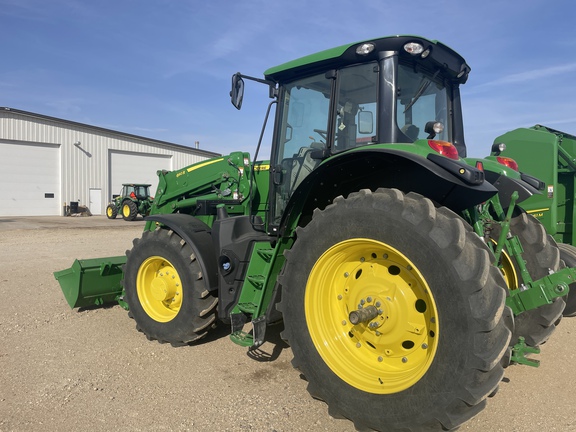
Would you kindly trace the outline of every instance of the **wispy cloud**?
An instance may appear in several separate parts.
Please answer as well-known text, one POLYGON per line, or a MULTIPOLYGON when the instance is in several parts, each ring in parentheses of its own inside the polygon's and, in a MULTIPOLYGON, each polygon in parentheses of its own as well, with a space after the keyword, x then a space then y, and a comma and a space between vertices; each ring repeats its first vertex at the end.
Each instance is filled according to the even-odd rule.
POLYGON ((40 2, 33 0, 0 0, 0 17, 5 16, 18 19, 25 21, 50 22, 54 22, 54 16, 56 11, 59 13, 64 12, 67 14, 78 14, 88 15, 92 13, 92 9, 82 1, 74 0, 52 0, 49 2, 40 2))
POLYGON ((567 64, 548 67, 539 69, 535 69, 513 74, 510 74, 489 82, 482 84, 477 87, 486 86, 492 86, 512 84, 519 84, 536 80, 549 78, 571 72, 576 71, 576 62, 567 64))

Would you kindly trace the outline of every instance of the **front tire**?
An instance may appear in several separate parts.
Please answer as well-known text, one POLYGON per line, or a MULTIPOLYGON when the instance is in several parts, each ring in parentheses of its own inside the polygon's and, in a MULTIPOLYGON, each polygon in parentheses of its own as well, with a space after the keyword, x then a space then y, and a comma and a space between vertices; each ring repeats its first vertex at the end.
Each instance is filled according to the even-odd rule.
POLYGON ((170 343, 176 346, 193 342, 203 337, 216 320, 216 307, 218 300, 207 288, 199 263, 191 248, 184 240, 171 230, 158 229, 153 232, 145 231, 141 239, 135 239, 133 249, 127 252, 127 259, 124 274, 125 299, 129 306, 130 315, 136 322, 137 329, 142 332, 151 340, 170 343))
POLYGON ((331 416, 351 418, 357 428, 384 431, 437 431, 455 428, 482 410, 488 396, 496 390, 504 373, 500 361, 507 349, 511 335, 502 317, 505 304, 504 282, 497 268, 491 265, 491 255, 484 244, 456 214, 444 208, 436 209, 431 201, 415 194, 405 195, 394 189, 381 189, 373 193, 367 190, 352 194, 346 199, 339 197, 323 211, 316 210, 310 223, 304 228, 297 228, 297 238, 291 250, 286 252, 286 261, 280 280, 284 291, 279 308, 283 312, 285 329, 283 336, 291 345, 294 357, 293 364, 309 379, 308 391, 315 397, 327 402, 331 416), (354 324, 350 312, 372 311, 364 321, 354 324))
POLYGON ((106 214, 108 219, 114 219, 117 217, 118 211, 118 210, 115 204, 109 204, 106 209, 106 214))

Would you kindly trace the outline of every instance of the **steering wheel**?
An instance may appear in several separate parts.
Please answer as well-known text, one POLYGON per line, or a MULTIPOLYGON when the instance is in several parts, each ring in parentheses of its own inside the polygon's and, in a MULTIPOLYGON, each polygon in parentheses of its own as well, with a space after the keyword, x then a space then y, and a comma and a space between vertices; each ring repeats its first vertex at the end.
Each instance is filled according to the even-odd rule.
POLYGON ((327 138, 327 132, 326 130, 314 129, 312 130, 317 133, 322 137, 326 142, 327 138))

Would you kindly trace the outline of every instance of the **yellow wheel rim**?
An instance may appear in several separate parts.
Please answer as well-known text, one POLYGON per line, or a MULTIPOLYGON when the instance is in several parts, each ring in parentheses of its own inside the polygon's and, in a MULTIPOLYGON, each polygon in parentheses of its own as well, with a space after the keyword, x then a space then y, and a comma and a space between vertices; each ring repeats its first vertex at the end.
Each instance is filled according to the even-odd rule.
POLYGON ((358 238, 341 242, 328 249, 318 260, 311 271, 306 288, 305 299, 305 316, 311 338, 319 354, 334 373, 350 385, 364 391, 377 394, 389 394, 403 391, 418 382, 430 367, 438 347, 439 331, 436 305, 426 280, 410 260, 400 252, 387 244, 371 239, 358 238), (362 310, 376 312, 376 316, 356 324, 352 324, 350 313, 362 310))
MULTIPOLYGON (((502 250, 500 257, 500 265, 499 267, 505 280, 508 289, 513 290, 517 289, 520 286, 519 281, 518 274, 510 256, 505 250, 502 250)), ((496 241, 493 239, 490 240, 496 245, 496 241)))
POLYGON ((173 319, 177 315, 180 310, 182 302, 182 284, 178 273, 172 264, 164 258, 157 256, 152 256, 145 260, 140 267, 137 274, 136 285, 137 292, 140 303, 145 312, 153 319, 159 322, 167 322, 173 319))
POLYGON ((502 251, 501 258, 501 266, 500 268, 503 275, 508 288, 511 290, 517 289, 519 286, 519 281, 517 272, 511 259, 507 252, 502 251))
POLYGON ((131 212, 130 208, 126 203, 124 206, 123 204, 122 210, 124 217, 129 217, 131 212))
POLYGON ((107 215, 108 217, 112 217, 113 211, 112 213, 112 208, 108 207, 107 210, 107 215))

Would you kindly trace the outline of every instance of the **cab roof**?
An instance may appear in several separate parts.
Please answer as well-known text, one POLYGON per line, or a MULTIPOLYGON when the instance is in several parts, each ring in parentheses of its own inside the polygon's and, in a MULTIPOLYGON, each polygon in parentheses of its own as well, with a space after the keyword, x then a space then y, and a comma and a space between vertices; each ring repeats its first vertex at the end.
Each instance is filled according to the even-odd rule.
POLYGON ((402 48, 409 42, 415 42, 421 44, 425 49, 430 48, 430 55, 424 59, 419 60, 423 63, 429 63, 436 68, 448 70, 455 81, 462 83, 466 81, 470 68, 466 63, 463 57, 446 45, 436 40, 427 39, 419 36, 403 35, 398 35, 366 40, 333 48, 299 58, 268 69, 264 73, 266 79, 276 82, 290 81, 297 78, 315 73, 319 73, 334 68, 338 68, 352 64, 377 60, 380 52, 385 51, 395 51, 404 57, 414 57, 402 48), (357 54, 355 49, 365 43, 371 43, 375 45, 375 49, 367 55, 357 54), (460 75, 463 70, 464 74, 460 75))

